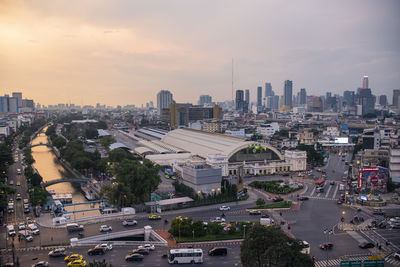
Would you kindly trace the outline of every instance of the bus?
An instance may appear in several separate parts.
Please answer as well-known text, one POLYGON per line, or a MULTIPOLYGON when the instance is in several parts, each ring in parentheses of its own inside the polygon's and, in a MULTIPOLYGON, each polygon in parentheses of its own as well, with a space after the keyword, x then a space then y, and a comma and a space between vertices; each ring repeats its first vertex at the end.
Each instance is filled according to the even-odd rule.
POLYGON ((169 263, 172 264, 191 263, 191 264, 196 263, 203 263, 203 249, 193 248, 191 249, 172 249, 169 251, 168 260, 169 263))
POLYGON ((320 187, 324 187, 325 183, 325 179, 323 178, 318 179, 315 183, 315 184, 317 188, 320 187))
POLYGON ((303 250, 302 248, 301 253, 306 254, 310 254, 310 246, 308 242, 306 241, 301 241, 303 245, 303 250))

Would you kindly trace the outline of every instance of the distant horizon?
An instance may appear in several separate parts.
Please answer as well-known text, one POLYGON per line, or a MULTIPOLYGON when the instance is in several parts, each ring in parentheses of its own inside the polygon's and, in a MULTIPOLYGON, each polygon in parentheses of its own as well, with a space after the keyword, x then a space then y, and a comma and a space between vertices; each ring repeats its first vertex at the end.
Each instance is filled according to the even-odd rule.
POLYGON ((168 1, 155 0, 150 2, 115 0, 82 1, 73 6, 66 0, 55 1, 45 0, 39 2, 4 0, 0 4, 0 93, 22 92, 24 97, 46 106, 55 103, 74 103, 78 105, 94 105, 99 102, 110 106, 129 105, 141 106, 152 100, 156 105, 156 95, 161 89, 173 92, 175 101, 197 103, 198 97, 203 94, 211 95, 216 103, 232 99, 232 58, 234 62, 233 69, 234 91, 250 89, 250 101, 255 101, 257 87, 269 82, 277 95, 283 95, 283 84, 285 80, 293 80, 293 95, 302 88, 306 88, 308 95, 324 95, 326 91, 342 95, 345 90, 356 91, 361 85, 363 76, 368 74, 370 87, 375 95, 386 95, 390 101, 393 89, 400 89, 400 37, 398 33, 400 22, 400 1, 390 0, 379 2, 371 0, 336 1, 307 0, 299 2, 270 1, 232 2, 228 0, 195 2, 174 0, 168 1))

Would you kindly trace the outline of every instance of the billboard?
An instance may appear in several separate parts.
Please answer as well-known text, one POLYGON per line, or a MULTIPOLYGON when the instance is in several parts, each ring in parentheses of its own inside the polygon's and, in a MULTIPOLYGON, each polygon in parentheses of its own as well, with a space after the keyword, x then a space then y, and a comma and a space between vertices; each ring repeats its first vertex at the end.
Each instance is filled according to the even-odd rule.
POLYGON ((336 144, 348 144, 348 137, 335 137, 334 142, 336 144))
POLYGON ((359 176, 358 183, 357 187, 360 189, 366 190, 370 192, 381 192, 383 193, 387 191, 387 183, 389 176, 389 172, 387 168, 379 167, 374 167, 372 168, 361 168, 359 172, 359 176))

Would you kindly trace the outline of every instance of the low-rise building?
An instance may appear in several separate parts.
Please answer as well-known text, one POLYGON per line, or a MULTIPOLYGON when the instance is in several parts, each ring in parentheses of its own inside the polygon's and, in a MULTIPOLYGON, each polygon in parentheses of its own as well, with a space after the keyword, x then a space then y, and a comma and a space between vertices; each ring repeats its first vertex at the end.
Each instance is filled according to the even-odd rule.
POLYGON ((276 122, 271 122, 273 123, 268 123, 260 124, 259 128, 258 126, 256 132, 261 135, 264 136, 269 137, 274 135, 275 133, 275 132, 279 131, 279 124, 276 122))
POLYGON ((222 174, 222 169, 218 167, 214 167, 210 165, 202 163, 204 164, 186 164, 182 166, 182 181, 185 185, 189 186, 195 190, 198 194, 202 193, 209 194, 216 192, 220 192, 221 188, 222 174))

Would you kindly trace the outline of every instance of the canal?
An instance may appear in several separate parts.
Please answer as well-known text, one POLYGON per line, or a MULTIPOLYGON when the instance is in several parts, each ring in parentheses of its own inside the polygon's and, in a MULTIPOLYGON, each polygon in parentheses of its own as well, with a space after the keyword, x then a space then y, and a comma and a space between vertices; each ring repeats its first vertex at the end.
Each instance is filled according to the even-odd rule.
MULTIPOLYGON (((32 155, 35 161, 33 165, 42 177, 44 182, 55 180, 62 178, 68 178, 68 173, 58 161, 56 156, 53 152, 52 149, 46 146, 40 146, 32 148, 32 155)), ((60 183, 49 186, 45 189, 49 190, 53 189, 56 194, 72 194, 72 202, 75 203, 83 202, 87 201, 83 195, 78 188, 73 187, 71 183, 66 182, 60 183)), ((98 203, 94 206, 87 204, 72 206, 67 207, 67 211, 74 211, 91 209, 95 207, 98 208, 98 203)), ((46 127, 37 137, 33 139, 32 144, 44 143, 42 144, 48 143, 47 136, 45 135, 46 127)), ((83 212, 78 212, 73 214, 75 218, 79 218, 98 215, 101 213, 98 211, 87 211, 83 212)))

